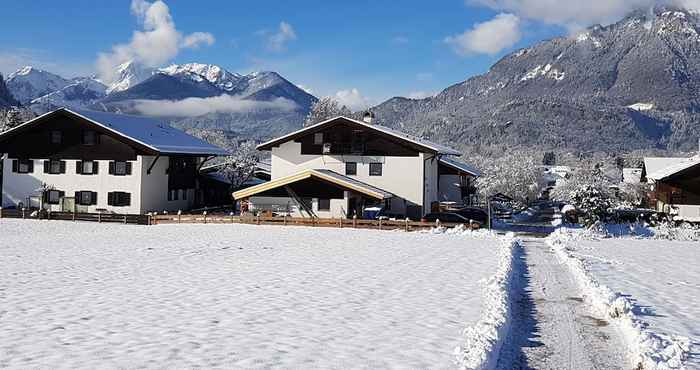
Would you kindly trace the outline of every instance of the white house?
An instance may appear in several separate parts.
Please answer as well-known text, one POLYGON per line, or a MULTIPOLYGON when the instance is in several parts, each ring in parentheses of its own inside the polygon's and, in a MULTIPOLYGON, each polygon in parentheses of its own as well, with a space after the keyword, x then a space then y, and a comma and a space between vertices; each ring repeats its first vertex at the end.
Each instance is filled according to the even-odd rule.
POLYGON ((134 214, 156 211, 187 210, 195 204, 200 194, 197 176, 199 167, 210 157, 228 154, 224 150, 200 140, 157 120, 143 117, 88 111, 73 111, 62 107, 0 134, 0 154, 2 158, 2 176, 0 183, 2 191, 2 207, 41 207, 52 211, 107 212, 134 214))
POLYGON ((473 181, 480 173, 472 167, 454 160, 462 154, 453 149, 371 123, 371 115, 363 121, 340 117, 321 122, 259 145, 257 149, 271 152, 271 181, 235 192, 233 197, 256 209, 269 210, 294 214, 328 218, 361 216, 367 207, 380 207, 386 214, 417 219, 437 208, 440 202, 467 203, 472 195, 473 181))

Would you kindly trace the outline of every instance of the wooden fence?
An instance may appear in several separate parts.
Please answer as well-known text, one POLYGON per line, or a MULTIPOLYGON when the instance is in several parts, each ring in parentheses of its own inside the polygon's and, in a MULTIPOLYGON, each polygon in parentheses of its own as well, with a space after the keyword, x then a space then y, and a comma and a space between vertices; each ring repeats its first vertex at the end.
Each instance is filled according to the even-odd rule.
POLYGON ((40 212, 36 210, 6 209, 0 208, 0 218, 38 219, 53 220, 76 221, 83 221, 103 223, 114 223, 131 224, 146 225, 150 224, 150 216, 146 215, 130 214, 94 213, 53 212, 40 212))
MULTIPOLYGON (((342 218, 331 219, 309 218, 284 217, 244 216, 222 215, 182 215, 174 214, 172 215, 154 215, 151 219, 153 224, 241 224, 264 225, 297 226, 365 229, 390 230, 398 229, 408 231, 413 231, 430 229, 439 225, 432 222, 419 222, 407 220, 401 220, 397 221, 387 220, 341 219, 342 218)), ((468 228, 476 229, 480 228, 478 224, 469 225, 452 223, 440 223, 439 226, 450 228, 461 226, 468 228)))

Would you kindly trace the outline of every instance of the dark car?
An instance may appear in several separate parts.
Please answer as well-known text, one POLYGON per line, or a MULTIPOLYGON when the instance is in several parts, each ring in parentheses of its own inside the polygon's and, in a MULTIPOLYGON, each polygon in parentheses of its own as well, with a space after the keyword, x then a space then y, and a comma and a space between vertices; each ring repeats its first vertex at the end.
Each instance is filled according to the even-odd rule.
POLYGON ((486 224, 488 219, 488 213, 480 208, 472 207, 467 207, 454 212, 469 220, 473 220, 478 222, 482 224, 486 224))
POLYGON ((454 223, 469 224, 470 219, 466 218, 461 215, 457 213, 447 212, 442 212, 440 213, 431 213, 426 215, 423 219, 429 222, 435 222, 436 220, 440 220, 440 222, 447 223, 454 223))

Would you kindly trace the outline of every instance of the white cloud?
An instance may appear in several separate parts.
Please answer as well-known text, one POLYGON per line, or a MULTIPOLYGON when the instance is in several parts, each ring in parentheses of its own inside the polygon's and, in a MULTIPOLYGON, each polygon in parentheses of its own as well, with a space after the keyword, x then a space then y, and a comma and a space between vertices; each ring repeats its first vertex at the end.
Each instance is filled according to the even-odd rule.
POLYGON ((142 114, 152 116, 185 117, 195 117, 211 113, 244 113, 262 110, 270 110, 291 111, 298 107, 293 101, 281 97, 271 101, 262 101, 244 100, 234 96, 226 95, 221 95, 216 97, 204 98, 188 98, 181 100, 136 100, 134 108, 142 114))
POLYGON ((433 97, 438 94, 435 92, 420 91, 416 91, 408 94, 407 97, 411 99, 422 99, 430 97, 433 97))
POLYGON ((334 97, 340 105, 344 105, 354 112, 365 109, 369 108, 371 104, 371 100, 361 94, 359 89, 354 88, 347 90, 341 90, 336 93, 334 97))
POLYGON ((297 36, 295 31, 291 25, 283 21, 279 25, 278 31, 268 36, 268 47, 271 51, 280 52, 285 51, 288 43, 297 39, 297 36))
POLYGON ((158 67, 176 56, 181 48, 195 48, 202 44, 214 44, 214 36, 208 33, 198 32, 184 36, 176 28, 168 7, 163 1, 159 0, 152 3, 144 0, 132 0, 131 11, 143 26, 143 30, 134 30, 131 41, 127 44, 120 44, 113 46, 111 53, 100 53, 96 64, 99 76, 106 82, 112 82, 116 77, 115 68, 126 61, 132 60, 149 67, 158 67))
POLYGON ((208 46, 214 45, 215 39, 212 34, 204 32, 195 32, 191 34, 186 36, 185 36, 182 42, 182 46, 186 48, 198 48, 200 45, 205 44, 208 46))
POLYGON ((466 31, 462 34, 457 35, 445 38, 445 42, 451 45, 454 50, 460 55, 483 54, 488 54, 492 55, 497 53, 516 44, 521 38, 520 23, 520 19, 517 15, 503 13, 498 15, 493 19, 480 23, 475 24, 472 29, 466 31))
POLYGON ((467 5, 481 5, 497 10, 511 12, 523 18, 539 21, 549 24, 560 25, 575 30, 595 24, 607 24, 617 21, 635 9, 648 8, 658 5, 670 4, 690 9, 700 10, 700 0, 589 0, 585 1, 577 0, 466 0, 467 5))

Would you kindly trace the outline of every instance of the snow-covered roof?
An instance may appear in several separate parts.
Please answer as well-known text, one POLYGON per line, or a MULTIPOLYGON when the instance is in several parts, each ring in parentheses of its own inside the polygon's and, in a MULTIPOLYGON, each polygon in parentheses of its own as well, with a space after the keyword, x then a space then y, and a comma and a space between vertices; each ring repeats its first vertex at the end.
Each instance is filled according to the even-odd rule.
POLYGON ((228 155, 227 151, 170 126, 166 123, 152 118, 145 117, 84 110, 71 110, 64 108, 60 109, 47 113, 3 133, 0 137, 12 134, 29 126, 40 122, 45 118, 58 112, 64 112, 90 122, 128 140, 138 143, 160 154, 208 155, 228 155))
MULTIPOLYGON (((675 158, 675 161, 666 167, 658 169, 652 173, 647 168, 647 178, 654 180, 662 180, 681 172, 693 167, 700 165, 700 155, 689 158, 675 158)), ((646 157, 645 162, 646 164, 646 157)))
POLYGON ((675 157, 644 157, 644 170, 647 176, 647 178, 651 178, 650 175, 661 170, 669 167, 682 161, 687 158, 675 157))
POLYGON ((267 150, 271 147, 290 140, 304 133, 315 130, 320 127, 340 120, 344 120, 371 130, 377 131, 424 148, 439 154, 461 156, 462 153, 449 147, 426 140, 415 137, 406 133, 394 130, 387 127, 369 123, 349 118, 343 116, 340 116, 324 121, 315 124, 290 133, 280 137, 258 145, 258 150, 267 150))
POLYGON ((457 170, 462 171, 477 177, 481 176, 481 172, 477 169, 469 165, 452 159, 447 157, 440 157, 440 163, 447 166, 457 170))

